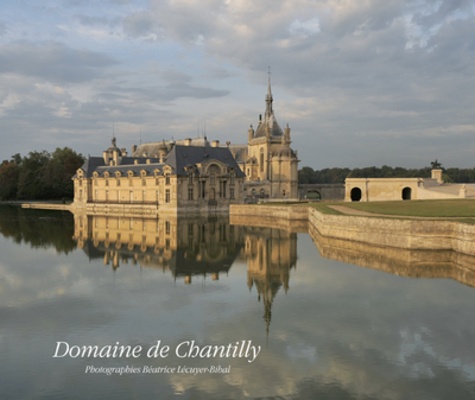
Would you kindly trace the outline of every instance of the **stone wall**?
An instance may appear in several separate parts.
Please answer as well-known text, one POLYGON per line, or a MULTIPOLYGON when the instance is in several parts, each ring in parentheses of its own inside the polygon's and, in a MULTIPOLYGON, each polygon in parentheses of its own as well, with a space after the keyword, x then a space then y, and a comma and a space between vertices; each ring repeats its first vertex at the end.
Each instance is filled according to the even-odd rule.
POLYGON ((403 200, 403 192, 406 188, 408 192, 408 198, 404 198, 407 200, 411 199, 414 200, 418 199, 418 188, 423 184, 423 180, 420 178, 347 178, 345 181, 345 201, 354 201, 352 192, 359 189, 361 197, 356 199, 356 201, 388 201, 403 200))
POLYGON ((309 226, 313 229, 317 229, 321 235, 335 238, 372 244, 379 246, 402 248, 434 250, 452 250, 462 254, 475 255, 475 225, 461 223, 454 221, 423 220, 419 219, 410 220, 406 219, 329 215, 323 214, 314 209, 309 209, 309 226))
POLYGON ((230 205, 229 215, 231 224, 236 225, 265 227, 288 230, 294 232, 308 232, 308 207, 300 205, 289 206, 269 205, 230 205))
POLYGON ((252 223, 260 224, 266 222, 276 227, 285 226, 289 220, 296 220, 301 221, 307 219, 309 232, 325 237, 354 242, 360 242, 376 246, 417 250, 451 250, 461 254, 475 256, 475 225, 461 223, 454 221, 386 218, 324 214, 311 207, 297 206, 233 205, 230 210, 231 223, 234 218, 241 217, 241 222, 246 221, 249 225, 249 218, 252 217, 252 223))

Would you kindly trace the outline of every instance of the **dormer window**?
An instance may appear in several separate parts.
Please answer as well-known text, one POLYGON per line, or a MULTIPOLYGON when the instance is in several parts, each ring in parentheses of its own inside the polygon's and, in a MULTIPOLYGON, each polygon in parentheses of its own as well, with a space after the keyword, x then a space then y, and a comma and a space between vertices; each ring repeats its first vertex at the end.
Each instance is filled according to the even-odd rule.
POLYGON ((116 181, 116 186, 120 186, 120 179, 121 175, 120 171, 116 171, 115 173, 116 181))
POLYGON ((146 178, 145 180, 147 173, 145 170, 141 170, 140 174, 141 178, 141 182, 142 186, 146 186, 146 178))
POLYGON ((159 185, 159 181, 160 171, 157 169, 156 169, 152 172, 154 173, 155 183, 157 185, 159 185))

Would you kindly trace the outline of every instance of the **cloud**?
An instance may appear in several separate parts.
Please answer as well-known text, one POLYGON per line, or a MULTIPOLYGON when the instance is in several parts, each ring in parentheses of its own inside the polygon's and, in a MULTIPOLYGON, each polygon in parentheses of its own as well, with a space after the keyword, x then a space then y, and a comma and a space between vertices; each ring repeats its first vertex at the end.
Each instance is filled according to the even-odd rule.
POLYGON ((141 11, 130 15, 123 19, 123 28, 126 34, 134 38, 147 37, 151 35, 156 35, 159 31, 159 25, 157 25, 156 20, 149 12, 145 11, 141 11))
MULTIPOLYGON (((432 132, 445 132, 458 143, 458 126, 473 127, 473 108, 475 104, 475 8, 471 0, 412 1, 282 0, 277 7, 273 1, 232 0, 110 1, 115 7, 96 7, 92 1, 74 1, 74 7, 67 7, 65 2, 48 13, 41 7, 34 9, 35 16, 23 12, 21 20, 0 28, 0 79, 7 84, 12 76, 30 77, 32 84, 42 80, 65 88, 77 103, 77 113, 58 108, 76 126, 75 116, 90 110, 99 130, 105 120, 117 115, 120 119, 150 127, 160 118, 160 125, 176 136, 190 135, 189 129, 206 115, 213 114, 206 126, 229 139, 244 141, 246 129, 263 110, 267 68, 271 65, 276 115, 281 124, 290 122, 295 146, 304 165, 323 168, 332 165, 363 166, 376 156, 370 149, 376 146, 387 164, 413 161, 409 166, 420 166, 420 147, 407 159, 413 145, 420 142, 420 137, 433 138, 432 132), (387 150, 388 145, 398 143, 402 154, 387 150), (312 148, 326 149, 317 158, 312 148), (241 117, 230 129, 229 119, 241 117), (212 104, 213 100, 226 97, 226 101, 212 104)), ((462 153, 452 160, 443 159, 445 165, 473 162, 467 146, 448 148, 445 142, 431 142, 431 149, 439 155, 462 153)), ((0 99, 7 97, 9 102, 24 95, 23 85, 0 89, 0 99)), ((9 113, 4 102, 0 114, 9 113)), ((56 102, 49 108, 58 110, 56 102)))
POLYGON ((70 48, 62 44, 53 42, 43 43, 23 43, 15 43, 3 46, 0 50, 0 74, 13 74, 34 77, 54 82, 69 83, 76 83, 89 81, 101 75, 102 71, 106 68, 118 64, 115 60, 108 56, 100 53, 86 50, 79 50, 70 48))

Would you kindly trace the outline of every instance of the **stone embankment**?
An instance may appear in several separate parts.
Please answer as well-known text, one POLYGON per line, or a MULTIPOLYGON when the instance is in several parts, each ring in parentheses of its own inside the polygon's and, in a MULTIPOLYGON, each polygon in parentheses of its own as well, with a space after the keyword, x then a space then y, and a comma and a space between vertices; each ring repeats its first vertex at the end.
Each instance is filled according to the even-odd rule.
POLYGON ((265 205, 231 205, 229 211, 230 223, 236 225, 249 225, 262 227, 288 230, 294 232, 308 232, 308 206, 303 206, 299 205, 293 206, 265 205))
POLYGON ((35 209, 54 210, 58 210, 69 211, 72 205, 68 204, 58 203, 44 203, 34 202, 31 202, 27 203, 21 203, 21 207, 24 208, 35 209))
POLYGON ((347 215, 334 215, 324 214, 311 207, 306 206, 248 205, 233 205, 230 209, 231 223, 235 217, 249 220, 249 216, 253 218, 253 222, 260 224, 264 221, 277 228, 289 225, 291 220, 298 221, 307 221, 309 235, 363 243, 376 246, 416 250, 450 250, 462 254, 475 256, 475 225, 447 220, 400 219, 347 215))

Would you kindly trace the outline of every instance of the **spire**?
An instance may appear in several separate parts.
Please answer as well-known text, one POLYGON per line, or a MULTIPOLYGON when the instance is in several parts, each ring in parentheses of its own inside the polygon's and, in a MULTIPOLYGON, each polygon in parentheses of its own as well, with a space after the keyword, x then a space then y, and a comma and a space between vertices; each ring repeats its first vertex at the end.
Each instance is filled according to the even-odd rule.
POLYGON ((273 113, 272 107, 273 99, 271 89, 271 71, 269 66, 268 71, 268 90, 266 98, 266 117, 268 117, 272 115, 273 113))
POLYGON ((268 75, 268 87, 267 94, 265 99, 266 103, 266 109, 265 114, 259 117, 259 124, 256 129, 254 137, 256 138, 261 137, 266 137, 269 130, 270 134, 270 137, 280 137, 284 135, 284 133, 278 124, 275 118, 273 110, 273 99, 271 87, 271 72, 269 66, 268 75))

